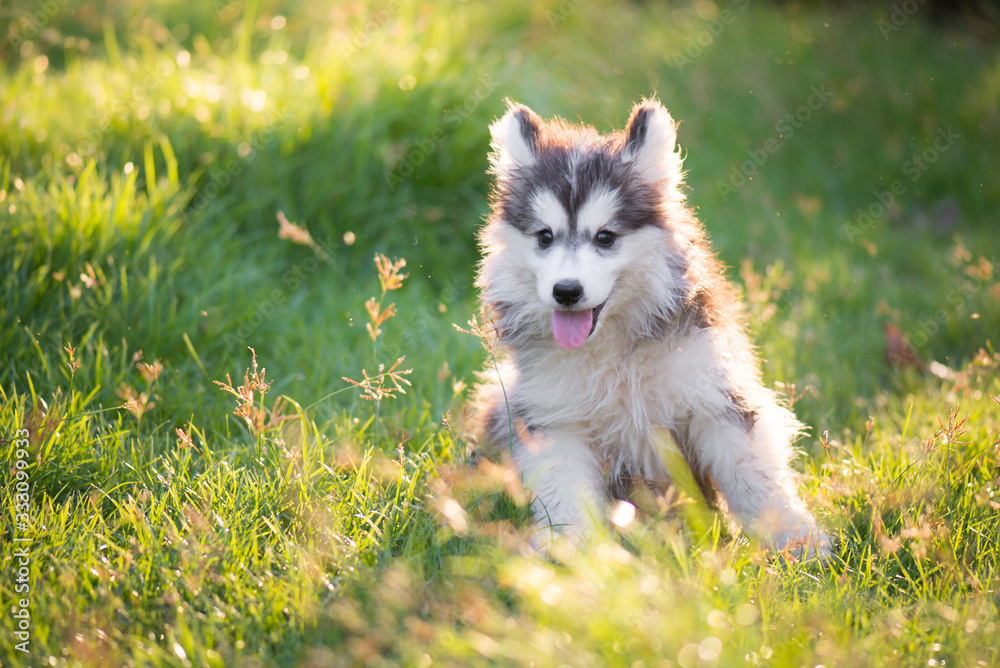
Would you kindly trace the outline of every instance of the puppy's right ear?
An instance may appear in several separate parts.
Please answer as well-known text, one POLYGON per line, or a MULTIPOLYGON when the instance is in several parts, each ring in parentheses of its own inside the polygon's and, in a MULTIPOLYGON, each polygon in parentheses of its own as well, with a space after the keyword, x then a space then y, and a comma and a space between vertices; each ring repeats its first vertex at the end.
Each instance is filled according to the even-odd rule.
POLYGON ((623 160, 629 162, 640 176, 650 183, 665 183, 670 188, 674 188, 680 183, 682 176, 682 160, 676 149, 676 125, 667 110, 654 98, 634 105, 625 133, 626 139, 622 154, 623 160))
POLYGON ((542 122, 539 116, 525 106, 507 99, 508 110, 504 116, 490 126, 492 138, 490 160, 494 173, 499 176, 504 176, 517 167, 529 166, 536 161, 542 122))

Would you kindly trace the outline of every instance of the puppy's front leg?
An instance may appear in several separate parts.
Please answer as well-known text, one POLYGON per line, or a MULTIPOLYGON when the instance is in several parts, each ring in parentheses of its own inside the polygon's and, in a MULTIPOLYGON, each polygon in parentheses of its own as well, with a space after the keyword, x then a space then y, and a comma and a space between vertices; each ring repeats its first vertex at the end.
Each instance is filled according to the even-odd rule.
POLYGON ((795 477, 789 465, 791 453, 790 443, 797 424, 789 412, 774 403, 768 403, 754 410, 753 419, 741 422, 730 415, 701 415, 693 418, 690 426, 691 436, 695 442, 693 450, 703 471, 707 472, 723 497, 730 511, 748 531, 756 535, 771 547, 789 551, 801 558, 830 557, 832 540, 817 525, 796 490, 795 477))
POLYGON ((531 506, 537 529, 531 540, 534 547, 541 547, 551 542, 561 533, 578 543, 586 539, 602 516, 605 502, 604 481, 601 466, 585 440, 567 431, 540 429, 524 429, 521 433, 513 453, 515 462, 521 472, 523 483, 532 495, 531 506))

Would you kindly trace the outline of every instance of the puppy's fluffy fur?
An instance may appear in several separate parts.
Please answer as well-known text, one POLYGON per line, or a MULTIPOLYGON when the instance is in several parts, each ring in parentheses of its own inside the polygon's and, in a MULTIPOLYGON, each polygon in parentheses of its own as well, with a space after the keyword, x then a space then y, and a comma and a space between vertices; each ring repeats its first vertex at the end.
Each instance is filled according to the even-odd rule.
POLYGON ((581 540, 602 517, 608 497, 639 478, 657 485, 669 485, 669 476, 652 437, 658 428, 668 430, 706 493, 715 496, 744 527, 775 548, 806 547, 808 555, 829 553, 829 542, 800 500, 789 464, 792 443, 802 426, 761 382, 758 360, 744 330, 742 309, 682 192, 682 160, 675 146, 676 124, 655 99, 636 104, 624 131, 608 135, 557 119, 546 122, 524 106, 510 102, 508 112, 492 126, 492 212, 479 237, 484 255, 477 282, 501 351, 496 374, 491 364, 477 394, 480 450, 495 458, 510 454, 532 496, 532 507, 539 529, 535 543, 544 543, 554 530, 581 540))

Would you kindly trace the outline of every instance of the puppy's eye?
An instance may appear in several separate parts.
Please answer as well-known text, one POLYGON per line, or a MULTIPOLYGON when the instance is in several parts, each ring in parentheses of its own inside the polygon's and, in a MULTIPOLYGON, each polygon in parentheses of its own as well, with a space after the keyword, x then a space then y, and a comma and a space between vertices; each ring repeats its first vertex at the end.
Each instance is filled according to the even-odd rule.
POLYGON ((603 230, 596 233, 594 240, 597 245, 604 247, 610 247, 615 241, 618 236, 614 233, 607 230, 603 230))
POLYGON ((546 229, 541 231, 537 233, 537 237, 539 246, 543 248, 548 246, 552 243, 554 239, 554 235, 551 231, 546 229))

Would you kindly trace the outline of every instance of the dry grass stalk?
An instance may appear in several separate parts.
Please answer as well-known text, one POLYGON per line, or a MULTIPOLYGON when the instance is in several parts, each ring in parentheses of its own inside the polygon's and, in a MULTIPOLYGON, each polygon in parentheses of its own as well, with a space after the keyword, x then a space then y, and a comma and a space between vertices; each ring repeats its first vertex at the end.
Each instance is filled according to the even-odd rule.
POLYGON ((194 444, 190 434, 190 426, 185 430, 176 427, 175 431, 178 441, 178 446, 182 449, 189 449, 194 448, 194 444))
POLYGON ((382 310, 380 301, 373 297, 368 300, 365 305, 371 321, 365 325, 371 339, 375 341, 382 332, 380 326, 387 320, 396 314, 395 305, 391 304, 382 310))
POLYGON ((380 253, 375 255, 375 260, 383 297, 389 291, 399 289, 402 285, 403 280, 408 277, 408 274, 399 274, 400 270, 407 265, 404 257, 392 262, 384 255, 380 253))
POLYGON ((233 413, 245 421, 253 434, 257 435, 264 431, 268 414, 264 408, 256 405, 256 392, 260 393, 262 403, 264 395, 270 387, 271 383, 265 381, 266 368, 258 370, 255 350, 250 348, 252 355, 252 372, 248 369, 245 373, 243 384, 237 387, 233 385, 231 378, 227 373, 227 382, 213 381, 223 390, 237 397, 237 407, 233 413))
POLYGON ((342 377, 343 380, 364 390, 360 398, 376 401, 386 397, 393 399, 398 391, 401 395, 406 393, 402 385, 411 386, 410 381, 404 377, 411 373, 413 369, 397 370, 405 358, 405 356, 397 359, 391 368, 385 371, 385 364, 379 364, 379 372, 375 376, 369 377, 366 370, 362 369, 363 381, 356 381, 346 377, 342 377), (391 386, 386 385, 391 382, 391 386))
POLYGON ((156 406, 156 403, 151 400, 153 396, 149 396, 145 393, 140 393, 130 386, 124 383, 116 390, 116 394, 126 402, 122 407, 129 411, 140 422, 144 414, 156 406))
MULTIPOLYGON (((384 255, 379 253, 374 257, 381 289, 380 297, 371 297, 365 304, 370 320, 366 327, 371 340, 375 343, 382 332, 381 325, 396 314, 395 304, 390 304, 383 309, 382 304, 388 291, 399 289, 407 275, 399 273, 406 264, 406 259, 390 260, 384 255)), ((369 376, 366 369, 362 370, 363 379, 358 381, 342 376, 342 380, 363 389, 362 398, 378 402, 383 398, 394 398, 397 393, 406 394, 403 385, 410 386, 410 381, 404 377, 411 373, 412 369, 401 370, 398 368, 406 356, 399 357, 387 371, 384 364, 379 364, 378 373, 373 376, 369 376)))
POLYGON ((406 263, 404 258, 392 262, 384 255, 380 253, 375 256, 376 267, 381 289, 381 294, 378 298, 372 297, 365 304, 370 320, 366 325, 367 332, 374 343, 383 331, 379 328, 384 322, 396 314, 395 305, 391 304, 383 309, 382 304, 386 295, 389 291, 399 289, 407 275, 399 273, 406 263))
POLYGON ((157 380, 164 368, 163 364, 157 359, 151 364, 143 362, 139 362, 137 366, 142 376, 147 384, 151 384, 157 380))
POLYGON ((64 347, 64 349, 67 353, 69 357, 67 364, 71 372, 71 382, 75 377, 75 372, 81 367, 80 361, 75 358, 76 347, 75 347, 70 344, 64 347))
POLYGON ((481 306, 478 315, 474 314, 472 318, 468 321, 469 329, 464 329, 457 324, 453 324, 454 328, 461 333, 473 335, 480 339, 482 344, 494 359, 497 352, 497 338, 493 322, 489 321, 486 313, 485 306, 481 306))
POLYGON ((283 212, 279 210, 277 213, 277 218, 279 225, 278 238, 284 240, 288 240, 295 244, 302 245, 309 247, 320 257, 325 260, 330 260, 329 256, 325 250, 313 239, 307 229, 289 221, 283 212))

